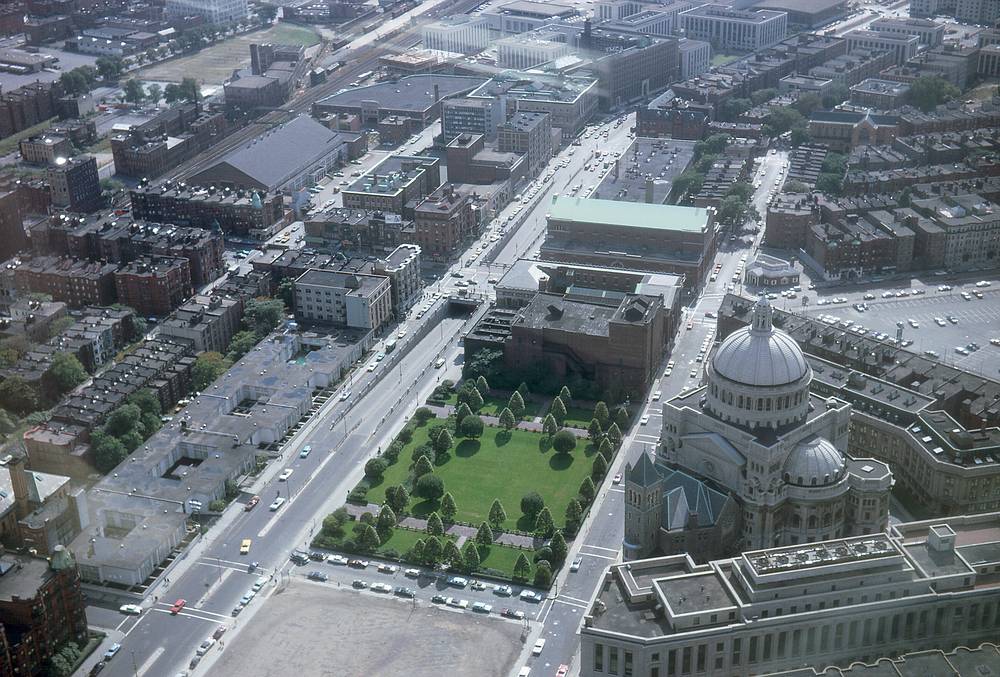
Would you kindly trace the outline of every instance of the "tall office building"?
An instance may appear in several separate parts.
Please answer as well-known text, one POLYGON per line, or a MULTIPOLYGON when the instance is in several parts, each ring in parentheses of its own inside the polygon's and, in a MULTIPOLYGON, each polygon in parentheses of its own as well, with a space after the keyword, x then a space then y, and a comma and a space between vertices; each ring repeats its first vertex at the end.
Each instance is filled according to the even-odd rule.
POLYGON ((177 18, 194 15, 203 17, 207 23, 216 24, 234 23, 246 19, 248 14, 248 0, 166 0, 166 13, 169 18, 177 18))

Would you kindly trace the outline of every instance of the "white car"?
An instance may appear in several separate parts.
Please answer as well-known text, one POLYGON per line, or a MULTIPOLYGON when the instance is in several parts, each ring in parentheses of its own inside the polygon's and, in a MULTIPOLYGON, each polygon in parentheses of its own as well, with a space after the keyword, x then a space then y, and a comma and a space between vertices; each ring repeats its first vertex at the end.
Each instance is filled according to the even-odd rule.
POLYGON ((293 473, 293 468, 286 468, 278 477, 279 481, 286 481, 293 473))
POLYGON ((543 637, 537 640, 532 649, 532 655, 536 656, 540 655, 544 648, 546 641, 543 637))
POLYGON ((660 400, 662 393, 659 389, 653 393, 653 401, 657 401, 660 400))
POLYGON ((204 640, 196 651, 196 656, 204 656, 212 647, 216 642, 215 638, 209 638, 204 640))
POLYGON ((135 604, 125 604, 120 607, 120 612, 125 614, 134 615, 140 615, 142 612, 142 606, 135 604))
POLYGON ((392 592, 392 587, 387 584, 383 583, 375 583, 370 586, 370 589, 373 591, 383 593, 388 593, 392 592))
POLYGON ((286 498, 282 497, 278 497, 270 504, 269 509, 271 511, 276 511, 286 502, 286 498))
POLYGON ((345 401, 349 398, 351 394, 351 390, 345 390, 340 394, 340 399, 341 401, 345 401))
POLYGON ((408 569, 404 570, 404 575, 409 578, 419 578, 420 574, 420 570, 413 568, 408 569))
POLYGON ((336 565, 342 565, 346 566, 348 563, 348 558, 341 555, 334 555, 336 554, 328 556, 327 561, 328 563, 336 565))
POLYGON ((647 425, 649 420, 649 416, 647 415, 643 415, 640 420, 640 425, 644 425, 643 426, 647 425))

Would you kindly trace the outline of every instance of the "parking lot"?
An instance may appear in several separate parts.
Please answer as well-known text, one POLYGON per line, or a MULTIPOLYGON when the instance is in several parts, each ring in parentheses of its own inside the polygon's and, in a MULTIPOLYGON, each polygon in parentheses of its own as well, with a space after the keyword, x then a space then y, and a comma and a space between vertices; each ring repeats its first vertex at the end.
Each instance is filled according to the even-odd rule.
POLYGON ((978 289, 983 298, 979 299, 966 290, 972 300, 965 300, 957 289, 947 292, 938 292, 933 289, 922 295, 903 297, 881 298, 863 300, 851 299, 852 303, 867 303, 867 310, 859 311, 852 305, 844 304, 808 307, 804 313, 818 317, 836 318, 839 324, 850 320, 852 327, 860 323, 869 333, 876 330, 894 339, 897 329, 897 322, 903 322, 903 340, 913 342, 908 348, 915 352, 935 351, 941 361, 991 377, 997 377, 997 368, 1000 364, 1000 348, 990 344, 990 339, 1000 337, 1000 291, 993 287, 978 289), (968 350, 968 343, 978 343, 979 350, 968 350), (968 351, 967 356, 955 351, 960 347, 968 351))
POLYGON ((217 658, 209 673, 219 677, 242 677, 246 675, 352 676, 397 675, 436 677, 440 675, 508 675, 521 650, 521 626, 512 622, 504 622, 397 598, 384 598, 307 582, 297 579, 269 599, 217 658))

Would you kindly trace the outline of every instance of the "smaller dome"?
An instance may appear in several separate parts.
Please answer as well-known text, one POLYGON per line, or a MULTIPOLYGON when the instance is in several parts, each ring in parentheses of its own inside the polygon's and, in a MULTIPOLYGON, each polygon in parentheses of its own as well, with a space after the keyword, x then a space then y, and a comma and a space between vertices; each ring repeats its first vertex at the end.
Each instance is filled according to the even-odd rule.
POLYGON ((832 443, 821 437, 815 436, 798 444, 786 459, 783 468, 783 475, 787 483, 800 486, 820 486, 835 483, 842 477, 846 464, 844 456, 832 443))

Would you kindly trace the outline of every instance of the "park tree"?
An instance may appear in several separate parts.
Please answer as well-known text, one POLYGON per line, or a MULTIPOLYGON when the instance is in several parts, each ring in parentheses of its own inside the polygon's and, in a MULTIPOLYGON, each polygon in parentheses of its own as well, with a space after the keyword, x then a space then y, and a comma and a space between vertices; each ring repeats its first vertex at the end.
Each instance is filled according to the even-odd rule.
POLYGON ((471 541, 466 543, 464 555, 464 564, 467 571, 474 572, 479 569, 481 562, 477 544, 471 541))
POLYGON ((577 499, 569 499, 565 513, 565 520, 566 528, 574 533, 578 530, 582 520, 582 507, 580 503, 577 499))
POLYGON ((445 493, 441 502, 440 512, 443 519, 450 523, 454 522, 457 511, 457 507, 454 499, 451 493, 445 493))
POLYGON ((417 461, 413 469, 414 477, 418 479, 428 474, 433 472, 433 467, 428 457, 426 456, 421 456, 417 461))
POLYGON ((365 478, 372 482, 378 482, 382 480, 386 467, 386 462, 381 458, 375 457, 366 462, 364 470, 365 478))
POLYGON ((456 433, 460 433, 462 421, 467 417, 473 415, 468 403, 462 402, 455 408, 455 429, 456 433))
POLYGON ((576 438, 574 434, 568 430, 564 429, 557 432, 552 439, 552 445, 556 452, 563 454, 568 454, 574 450, 576 446, 576 438))
POLYGON ((417 539, 404 556, 404 559, 409 562, 417 564, 423 564, 425 560, 425 541, 422 539, 417 539))
POLYGON ((344 533, 344 526, 348 519, 348 514, 345 508, 342 507, 325 517, 322 522, 321 531, 322 535, 336 538, 341 537, 344 533))
POLYGON ((588 435, 590 440, 595 443, 599 443, 599 441, 603 436, 603 430, 601 424, 596 418, 592 418, 588 428, 588 435))
POLYGON ((162 407, 158 398, 149 388, 144 388, 130 395, 127 403, 135 404, 143 414, 151 414, 158 417, 162 414, 162 407))
POLYGON ((516 390, 521 394, 522 398, 527 398, 530 394, 530 390, 527 384, 522 381, 519 385, 516 390))
POLYGON ((482 436, 485 428, 485 425, 481 417, 474 415, 463 418, 461 425, 461 434, 467 438, 478 438, 482 436))
POLYGON ((516 391, 511 396, 508 403, 508 407, 516 419, 520 420, 523 416, 525 412, 525 404, 520 392, 516 391))
POLYGON ((367 524, 361 527, 357 536, 357 547, 362 552, 369 553, 374 551, 382 543, 374 527, 367 524))
POLYGON ((551 536, 555 528, 554 522, 550 511, 547 507, 543 507, 536 517, 534 530, 536 535, 543 538, 547 538, 551 536))
POLYGON ((127 457, 127 451, 122 443, 115 437, 106 434, 98 429, 92 435, 91 446, 95 455, 95 463, 99 472, 107 473, 112 470, 127 457))
POLYGON ((571 403, 572 399, 572 395, 570 390, 567 385, 563 385, 560 391, 559 396, 562 400, 564 404, 571 403))
POLYGON ((243 330, 233 335, 230 341, 226 355, 227 360, 234 363, 252 350, 256 346, 259 341, 259 337, 252 331, 248 330, 243 330))
POLYGON ((549 543, 550 548, 554 559, 553 560, 556 564, 560 564, 565 558, 568 552, 568 547, 564 537, 561 531, 556 530, 553 535, 549 543))
POLYGON ((134 78, 133 78, 126 81, 123 88, 123 92, 124 100, 129 103, 140 103, 145 97, 145 93, 140 82, 134 78))
POLYGON ((477 531, 475 538, 475 543, 486 546, 492 545, 494 538, 493 532, 489 524, 485 522, 482 522, 477 531))
POLYGON ((629 412, 626 407, 623 405, 617 408, 615 412, 615 422, 620 430, 627 428, 630 420, 629 412))
POLYGON ((484 400, 482 395, 478 388, 474 387, 469 392, 467 402, 470 408, 474 411, 479 411, 482 407, 484 403, 484 400))
POLYGON ((774 98, 779 94, 776 88, 767 88, 756 90, 750 93, 750 99, 754 105, 760 105, 774 98))
POLYGON ((124 68, 122 60, 116 57, 98 57, 95 63, 98 72, 105 81, 113 81, 117 79, 122 72, 124 68))
POLYGON ((445 486, 443 480, 437 475, 430 473, 422 476, 417 480, 416 487, 416 494, 428 500, 436 500, 441 498, 445 492, 445 486))
POLYGON ((452 540, 446 538, 443 548, 442 560, 455 568, 460 568, 464 566, 464 558, 456 543, 452 540))
POLYGON ((20 416, 25 416, 39 408, 38 398, 34 389, 22 378, 18 376, 11 376, 0 383, 0 406, 20 416))
POLYGON ((561 426, 566 418, 567 410, 565 405, 561 398, 557 396, 553 399, 549 414, 552 415, 557 423, 561 426))
POLYGON ((613 447, 617 448, 621 444, 622 438, 622 434, 619 426, 617 423, 613 423, 607 430, 607 438, 611 443, 613 447))
POLYGON ((414 412, 414 416, 418 423, 418 424, 422 425, 426 423, 430 419, 434 418, 434 414, 432 410, 425 406, 421 406, 414 412))
POLYGON ((602 429, 606 428, 610 419, 610 415, 606 402, 600 401, 595 406, 593 416, 599 423, 602 429))
POLYGON ((737 226, 742 226, 746 219, 747 211, 747 202, 736 195, 730 195, 723 198, 717 210, 717 219, 722 224, 737 226))
POLYGON ((432 464, 436 457, 436 453, 433 448, 433 447, 427 444, 422 444, 417 446, 412 450, 411 457, 412 463, 416 463, 421 456, 426 456, 432 464))
POLYGON ((433 444, 433 449, 439 454, 447 453, 451 448, 453 444, 453 439, 451 433, 445 429, 439 434, 433 444))
POLYGON ((490 388, 488 383, 486 379, 483 375, 479 375, 476 381, 476 387, 481 394, 488 393, 490 388))
POLYGON ((427 520, 426 529, 427 533, 433 536, 442 536, 444 533, 444 529, 443 522, 439 514, 436 511, 431 513, 427 520))
POLYGON ((230 365, 221 353, 213 351, 209 351, 201 353, 197 356, 191 372, 192 388, 197 391, 204 390, 228 369, 230 365))
POLYGON ((547 588, 551 585, 552 577, 552 571, 551 564, 546 560, 540 560, 536 562, 533 584, 537 587, 547 588))
POLYGON ((910 83, 910 88, 906 95, 907 102, 925 112, 930 112, 939 105, 957 97, 961 95, 961 91, 942 77, 936 75, 919 77, 910 83))
POLYGON ((614 448, 609 439, 605 435, 600 444, 598 450, 600 455, 604 457, 609 463, 613 456, 614 448))
POLYGON ((536 492, 529 492, 523 496, 520 502, 520 507, 523 514, 534 520, 545 506, 543 498, 536 492))
POLYGON ((523 552, 520 552, 514 566, 512 574, 515 580, 526 581, 529 577, 531 573, 531 567, 527 558, 523 552))
POLYGON ((244 314, 244 324, 255 333, 261 339, 275 329, 284 318, 286 310, 283 302, 278 299, 263 300, 259 299, 252 299, 247 302, 244 314))
POLYGON ((752 100, 747 98, 726 97, 719 105, 718 110, 718 115, 721 120, 733 122, 741 115, 750 109, 753 105, 752 100))
POLYGON ((594 458, 591 476, 598 480, 602 479, 607 474, 608 465, 603 456, 597 453, 594 458))
POLYGON ((424 544, 424 562, 428 565, 432 566, 435 565, 441 561, 443 551, 441 541, 436 537, 432 536, 427 539, 424 544))
POLYGON ((499 418, 499 424, 504 430, 511 431, 516 425, 516 423, 514 415, 509 407, 505 407, 501 412, 499 418))
POLYGON ((46 375, 58 393, 62 394, 72 389, 87 379, 87 372, 74 354, 70 352, 57 352, 53 358, 46 375))
POLYGON ((543 433, 546 435, 551 436, 555 434, 558 430, 558 426, 556 421, 552 414, 550 413, 546 415, 543 421, 543 433))
POLYGON ((181 98, 189 102, 195 102, 201 99, 200 89, 195 79, 186 77, 185 76, 179 86, 179 93, 181 98))
POLYGON ((385 535, 390 533, 396 525, 397 519, 393 510, 387 504, 380 509, 376 524, 376 530, 381 535, 385 535))
POLYGON ((108 434, 116 437, 120 437, 131 431, 135 426, 141 417, 141 411, 137 405, 131 404, 125 404, 113 411, 108 418, 104 426, 104 431, 108 434))
POLYGON ((504 523, 507 519, 507 515, 499 499, 494 499, 489 512, 488 519, 489 523, 493 530, 497 531, 501 530, 504 523))
POLYGON ((398 513, 404 512, 409 502, 409 493, 403 485, 391 485, 385 489, 385 496, 386 504, 398 513))
POLYGON ((578 491, 579 495, 584 499, 587 504, 590 504, 594 499, 596 495, 596 488, 591 478, 592 477, 585 477, 582 481, 578 491))
POLYGON ((173 103, 181 99, 180 86, 174 83, 168 83, 164 89, 164 99, 168 104, 173 103))

